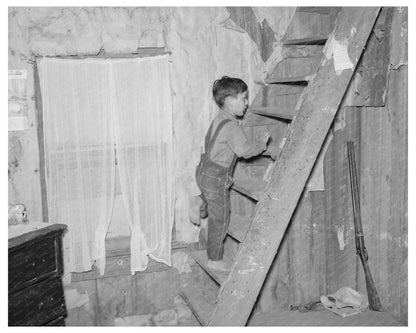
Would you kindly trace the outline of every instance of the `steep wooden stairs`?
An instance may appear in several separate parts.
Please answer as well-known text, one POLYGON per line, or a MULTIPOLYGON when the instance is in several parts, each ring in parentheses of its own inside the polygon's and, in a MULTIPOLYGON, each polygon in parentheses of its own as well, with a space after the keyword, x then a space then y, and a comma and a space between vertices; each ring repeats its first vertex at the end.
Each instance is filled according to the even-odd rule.
POLYGON ((191 253, 194 259, 215 283, 214 287, 205 281, 203 285, 191 280, 182 285, 181 295, 202 325, 219 326, 242 326, 246 325, 271 265, 334 117, 344 95, 380 10, 378 7, 360 8, 298 7, 283 39, 283 59, 266 77, 265 81, 246 115, 243 126, 248 137, 252 138, 266 130, 271 134, 271 145, 277 145, 283 149, 279 158, 274 162, 266 156, 239 162, 233 176, 231 219, 225 246, 225 253, 232 266, 231 272, 212 271, 206 267, 207 259, 205 251, 191 253), (214 296, 205 288, 218 290, 218 296, 214 296))

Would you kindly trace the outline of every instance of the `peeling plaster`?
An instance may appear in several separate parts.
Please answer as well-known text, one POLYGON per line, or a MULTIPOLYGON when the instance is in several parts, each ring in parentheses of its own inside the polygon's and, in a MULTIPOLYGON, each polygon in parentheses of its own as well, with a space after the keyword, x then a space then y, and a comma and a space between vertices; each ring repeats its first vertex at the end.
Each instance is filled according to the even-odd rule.
MULTIPOLYGON (((341 75, 344 70, 353 68, 353 64, 348 54, 348 38, 343 38, 338 41, 332 36, 331 36, 325 47, 324 53, 326 58, 325 62, 332 58, 334 63, 334 68, 337 76, 341 75)), ((353 30, 350 31, 353 33, 353 30)))
POLYGON ((337 228, 337 235, 339 246, 340 251, 343 251, 345 249, 344 234, 344 225, 341 225, 343 226, 337 228))
POLYGON ((338 112, 334 120, 333 124, 333 128, 334 132, 336 132, 345 128, 346 127, 346 123, 345 108, 341 108, 338 112))
POLYGON ((391 27, 391 37, 390 58, 391 68, 395 70, 400 68, 402 66, 408 64, 408 17, 407 8, 400 7, 395 9, 393 13, 393 17, 391 27))
POLYGON ((65 295, 66 307, 69 309, 84 307, 86 309, 84 310, 89 310, 89 298, 87 293, 80 293, 75 289, 66 289, 65 291, 65 295))

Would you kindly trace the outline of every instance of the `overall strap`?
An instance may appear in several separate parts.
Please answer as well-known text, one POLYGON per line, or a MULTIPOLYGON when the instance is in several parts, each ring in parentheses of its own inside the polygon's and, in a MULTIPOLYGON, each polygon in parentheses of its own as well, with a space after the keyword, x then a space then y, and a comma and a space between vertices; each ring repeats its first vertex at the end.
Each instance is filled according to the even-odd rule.
POLYGON ((236 154, 235 153, 232 161, 229 167, 229 176, 231 176, 232 172, 233 172, 238 158, 236 154))
MULTIPOLYGON (((231 121, 230 119, 226 119, 222 121, 221 121, 217 127, 217 128, 212 138, 209 142, 208 146, 205 151, 207 154, 207 156, 210 156, 210 153, 216 139, 220 131, 225 124, 231 121)), ((207 135, 207 137, 209 133, 210 134, 209 132, 207 135)))
POLYGON ((213 126, 213 123, 215 122, 212 122, 206 134, 205 139, 205 146, 204 151, 207 152, 208 147, 210 143, 211 134, 213 126))

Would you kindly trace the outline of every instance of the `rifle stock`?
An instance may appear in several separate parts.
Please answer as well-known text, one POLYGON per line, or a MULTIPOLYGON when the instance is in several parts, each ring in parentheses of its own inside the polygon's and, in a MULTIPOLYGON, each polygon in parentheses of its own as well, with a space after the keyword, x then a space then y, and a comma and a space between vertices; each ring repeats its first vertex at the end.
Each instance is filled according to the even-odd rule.
POLYGON ((354 223, 355 235, 356 249, 362 263, 364 271, 367 291, 370 310, 377 311, 384 311, 372 277, 368 264, 368 254, 364 242, 364 236, 362 226, 360 207, 360 201, 357 170, 356 166, 354 144, 351 140, 347 142, 348 163, 350 179, 352 198, 353 215, 354 223))

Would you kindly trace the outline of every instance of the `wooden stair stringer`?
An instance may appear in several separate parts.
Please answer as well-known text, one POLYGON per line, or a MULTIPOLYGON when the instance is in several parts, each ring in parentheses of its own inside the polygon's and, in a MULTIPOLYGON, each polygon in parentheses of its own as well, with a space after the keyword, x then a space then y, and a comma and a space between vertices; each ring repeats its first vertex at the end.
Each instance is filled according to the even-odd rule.
POLYGON ((289 129, 281 157, 276 161, 271 175, 271 179, 258 203, 255 216, 237 254, 236 260, 226 282, 223 285, 208 326, 244 326, 248 319, 295 208, 309 176, 334 117, 344 95, 371 32, 380 9, 379 7, 352 8, 348 7, 341 10, 334 29, 327 42, 331 45, 343 44, 348 53, 344 55, 349 58, 350 66, 340 69, 332 52, 334 48, 326 50, 314 78, 306 89, 304 98, 297 114, 289 129))

